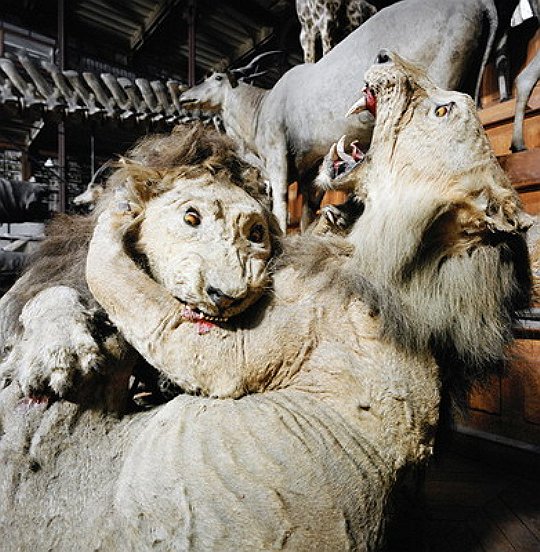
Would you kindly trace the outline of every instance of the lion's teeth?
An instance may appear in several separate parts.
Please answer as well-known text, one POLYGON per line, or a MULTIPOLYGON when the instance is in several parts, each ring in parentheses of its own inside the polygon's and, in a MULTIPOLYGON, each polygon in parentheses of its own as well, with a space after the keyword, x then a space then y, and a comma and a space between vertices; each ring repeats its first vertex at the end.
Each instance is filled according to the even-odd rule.
POLYGON ((365 96, 363 96, 358 100, 350 107, 345 116, 346 117, 348 117, 354 114, 356 114, 368 109, 367 104, 367 100, 365 96))
POLYGON ((224 322, 228 321, 228 317, 221 317, 208 315, 188 305, 184 305, 183 309, 182 314, 185 319, 193 322, 196 321, 205 321, 203 320, 214 322, 224 322))

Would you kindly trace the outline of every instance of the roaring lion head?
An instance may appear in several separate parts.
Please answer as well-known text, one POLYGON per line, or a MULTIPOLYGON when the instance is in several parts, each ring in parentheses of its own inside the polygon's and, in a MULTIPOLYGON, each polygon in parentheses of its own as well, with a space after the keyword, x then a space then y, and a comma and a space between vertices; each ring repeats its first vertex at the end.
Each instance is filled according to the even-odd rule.
POLYGON ((344 151, 344 136, 338 144, 333 146, 324 163, 317 182, 325 188, 354 190, 361 197, 388 192, 390 197, 398 197, 415 187, 420 198, 425 194, 441 204, 441 209, 450 211, 444 219, 455 222, 466 236, 462 245, 465 250, 480 242, 479 238, 492 231, 520 231, 530 226, 530 218, 523 212, 517 195, 498 163, 477 115, 473 99, 466 94, 440 89, 428 78, 424 69, 392 52, 383 50, 378 54, 376 62, 366 73, 362 96, 349 110, 347 115, 353 116, 364 110, 370 110, 376 122, 369 151, 365 153, 358 151, 356 142, 352 142, 352 156, 344 151))
POLYGON ((268 208, 263 183, 258 172, 238 158, 230 141, 216 133, 196 127, 188 132, 178 131, 169 136, 161 136, 145 139, 123 160, 113 178, 112 191, 105 200, 106 204, 113 200, 133 211, 134 215, 129 241, 133 253, 154 279, 185 305, 185 318, 195 322, 223 322, 241 312, 257 300, 269 285, 268 262, 273 253, 278 228, 268 208))
MULTIPOLYGON (((477 115, 473 100, 465 94, 440 89, 429 80, 424 70, 391 52, 380 51, 375 64, 365 74, 366 83, 361 98, 349 109, 349 116, 367 108, 376 119, 369 151, 359 154, 356 150, 343 154, 343 140, 330 150, 318 181, 325 187, 352 190, 363 203, 360 217, 350 228, 349 240, 357 247, 354 269, 379 289, 383 331, 409 350, 431 352, 448 372, 448 378, 460 393, 471 383, 501 368, 507 344, 512 340, 511 325, 516 309, 527 307, 530 295, 530 279, 524 235, 531 219, 522 209, 518 195, 498 163, 477 115)), ((330 222, 350 220, 334 211, 327 218, 330 222)))

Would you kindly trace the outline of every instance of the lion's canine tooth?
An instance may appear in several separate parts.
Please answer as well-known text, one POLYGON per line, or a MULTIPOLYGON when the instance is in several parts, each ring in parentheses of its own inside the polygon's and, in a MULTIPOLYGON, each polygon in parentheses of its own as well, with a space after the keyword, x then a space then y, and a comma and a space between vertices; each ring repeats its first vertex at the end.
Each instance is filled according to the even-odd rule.
POLYGON ((349 117, 351 115, 356 114, 368 109, 367 104, 367 100, 366 98, 363 94, 362 97, 358 100, 350 107, 345 116, 345 117, 349 117))
POLYGON ((343 135, 339 140, 337 144, 337 152, 339 156, 340 159, 348 163, 354 163, 355 161, 353 157, 345 152, 345 146, 344 142, 345 142, 346 135, 343 135))
POLYGON ((329 152, 329 156, 332 161, 337 161, 339 158, 337 151, 337 144, 335 143, 333 143, 331 147, 329 152))

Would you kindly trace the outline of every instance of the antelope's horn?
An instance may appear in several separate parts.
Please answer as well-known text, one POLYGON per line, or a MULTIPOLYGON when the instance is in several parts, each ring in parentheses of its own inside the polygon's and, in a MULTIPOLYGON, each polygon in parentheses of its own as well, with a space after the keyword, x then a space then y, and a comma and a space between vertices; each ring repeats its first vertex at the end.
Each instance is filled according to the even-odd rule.
POLYGON ((258 55, 254 58, 246 65, 242 67, 236 68, 230 70, 235 74, 241 74, 244 76, 250 76, 251 71, 256 71, 256 66, 261 60, 274 55, 283 54, 284 52, 280 50, 271 51, 262 53, 258 55))

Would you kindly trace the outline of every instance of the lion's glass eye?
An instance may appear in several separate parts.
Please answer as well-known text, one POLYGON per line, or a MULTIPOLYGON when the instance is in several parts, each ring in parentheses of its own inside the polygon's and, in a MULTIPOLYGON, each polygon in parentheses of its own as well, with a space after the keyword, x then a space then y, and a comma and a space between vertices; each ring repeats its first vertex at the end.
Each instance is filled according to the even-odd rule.
POLYGON ((197 226, 201 223, 201 218, 199 214, 193 209, 188 209, 185 214, 184 217, 184 222, 189 225, 192 226, 197 226))
POLYGON ((265 231, 263 226, 260 224, 255 224, 251 227, 248 239, 252 242, 257 243, 262 243, 264 239, 265 235, 265 231))
POLYGON ((436 108, 435 113, 436 117, 440 117, 438 118, 444 117, 448 114, 449 110, 449 106, 447 105, 441 105, 436 108))

